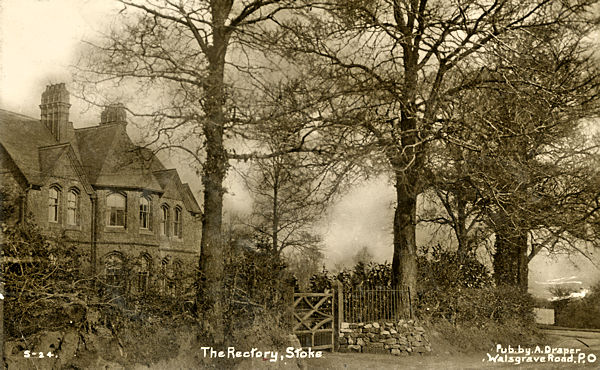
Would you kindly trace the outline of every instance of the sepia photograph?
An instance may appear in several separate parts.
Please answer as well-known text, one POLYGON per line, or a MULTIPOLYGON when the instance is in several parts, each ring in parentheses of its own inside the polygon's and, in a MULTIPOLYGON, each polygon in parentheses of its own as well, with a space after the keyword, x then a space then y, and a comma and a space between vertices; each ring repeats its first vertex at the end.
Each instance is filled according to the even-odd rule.
POLYGON ((505 369, 600 369, 600 0, 1 0, 0 15, 0 370, 55 369, 505 369))

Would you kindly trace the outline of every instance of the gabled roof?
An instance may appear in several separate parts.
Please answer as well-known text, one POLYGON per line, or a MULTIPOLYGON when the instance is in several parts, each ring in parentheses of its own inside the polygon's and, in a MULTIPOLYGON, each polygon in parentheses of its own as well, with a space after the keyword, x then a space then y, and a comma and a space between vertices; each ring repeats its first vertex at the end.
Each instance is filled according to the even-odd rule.
POLYGON ((107 156, 111 148, 117 129, 116 125, 105 125, 75 130, 75 134, 76 140, 80 143, 79 148, 80 157, 83 164, 83 168, 90 182, 95 184, 104 164, 104 160, 107 156))
POLYGON ((165 170, 161 170, 153 171, 153 173, 163 189, 165 189, 179 178, 177 171, 174 169, 163 169, 165 170))
POLYGON ((194 196, 189 184, 186 183, 182 184, 182 185, 184 189, 184 203, 187 209, 191 212, 196 214, 200 214, 203 212, 202 211, 194 196))
POLYGON ((181 198, 187 210, 192 213, 200 214, 201 210, 188 184, 183 184, 180 179, 178 172, 174 169, 165 169, 167 170, 154 171, 153 173, 163 188, 165 197, 181 198))
POLYGON ((99 126, 74 130, 80 151, 80 155, 86 172, 91 183, 96 186, 107 187, 134 188, 141 188, 152 191, 159 192, 164 191, 152 172, 152 165, 157 166, 155 155, 148 155, 148 151, 135 146, 127 134, 124 125, 118 124, 104 124, 99 126))
POLYGON ((55 173, 55 168, 61 157, 66 157, 70 162, 72 170, 74 171, 87 194, 92 194, 93 190, 83 169, 79 161, 79 159, 71 143, 62 143, 49 146, 46 146, 38 148, 40 165, 42 176, 42 181, 45 182, 46 178, 55 173))
POLYGON ((187 210, 200 215, 201 210, 188 185, 182 184, 176 169, 166 169, 151 150, 137 146, 130 139, 123 124, 107 124, 75 130, 74 142, 66 143, 58 143, 55 138, 40 120, 0 109, 0 143, 28 182, 33 185, 42 186, 46 178, 52 175, 60 158, 67 156, 75 173, 79 178, 87 193, 91 194, 93 190, 92 186, 119 188, 142 189, 162 193, 169 191, 177 192, 172 196, 182 200, 187 210))
POLYGON ((11 158, 30 184, 37 185, 42 185, 43 175, 39 159, 38 148, 43 146, 54 145, 56 141, 47 128, 38 120, 22 115, 10 112, 0 109, 0 143, 6 150, 11 158))
POLYGON ((55 144, 55 145, 39 147, 38 151, 40 167, 42 174, 42 178, 43 180, 52 174, 58 162, 59 158, 63 156, 65 152, 67 152, 69 144, 55 144))

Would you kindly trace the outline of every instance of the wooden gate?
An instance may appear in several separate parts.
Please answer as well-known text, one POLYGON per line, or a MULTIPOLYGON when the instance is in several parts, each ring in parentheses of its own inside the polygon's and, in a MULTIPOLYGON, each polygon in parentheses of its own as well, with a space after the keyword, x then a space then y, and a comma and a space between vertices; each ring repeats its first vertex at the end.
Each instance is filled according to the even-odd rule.
POLYGON ((292 325, 294 334, 298 337, 303 348, 309 347, 313 349, 329 349, 334 350, 334 296, 333 292, 317 293, 306 293, 294 293, 293 313, 292 325))

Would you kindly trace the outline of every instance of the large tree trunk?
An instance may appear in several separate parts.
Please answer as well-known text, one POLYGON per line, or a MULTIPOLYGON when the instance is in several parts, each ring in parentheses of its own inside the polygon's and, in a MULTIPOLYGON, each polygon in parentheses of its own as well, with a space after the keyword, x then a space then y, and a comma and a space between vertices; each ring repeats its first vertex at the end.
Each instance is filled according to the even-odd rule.
POLYGON ((224 339, 224 331, 223 313, 224 309, 223 292, 224 263, 223 254, 224 243, 222 237, 222 204, 224 191, 222 185, 226 170, 227 161, 223 159, 224 151, 222 143, 213 142, 219 138, 219 129, 214 127, 205 131, 217 131, 211 133, 214 137, 207 135, 208 140, 207 147, 207 157, 203 176, 204 196, 204 211, 202 227, 201 249, 199 265, 200 275, 197 297, 201 316, 204 324, 208 324, 215 343, 222 343, 224 339))
MULTIPOLYGON (((396 187, 397 203, 395 212, 393 230, 394 248, 392 266, 392 285, 397 288, 405 289, 409 290, 411 304, 415 303, 416 293, 417 264, 416 253, 416 214, 417 192, 416 187, 414 183, 406 183, 413 180, 402 176, 398 176, 396 180, 396 187)), ((405 313, 409 313, 409 306, 405 305, 405 313)))
POLYGON ((225 330, 224 309, 225 304, 223 287, 224 269, 223 249, 225 245, 222 235, 222 210, 224 190, 223 183, 228 165, 228 158, 223 141, 225 120, 224 109, 225 101, 224 70, 228 39, 225 26, 225 21, 231 8, 230 1, 216 1, 212 5, 213 44, 207 48, 206 54, 209 64, 209 73, 206 82, 206 92, 204 103, 207 121, 203 123, 203 133, 206 140, 206 161, 203 174, 204 198, 204 214, 202 228, 201 250, 199 263, 200 272, 197 298, 203 323, 213 337, 213 343, 218 344, 223 343, 225 330))
POLYGON ((274 165, 273 182, 273 205, 272 209, 273 213, 272 228, 272 255, 277 256, 280 251, 278 244, 279 215, 279 201, 278 197, 279 183, 279 169, 277 165, 274 165))
POLYGON ((457 252, 461 255, 466 255, 472 252, 473 247, 468 234, 467 227, 467 221, 466 208, 467 202, 463 199, 462 194, 458 194, 457 205, 457 209, 455 231, 457 238, 458 244, 458 248, 457 252))
POLYGON ((401 148, 390 156, 391 163, 395 172, 397 205, 395 210, 393 231, 394 235, 394 250, 392 264, 392 285, 397 288, 408 290, 409 305, 404 305, 405 314, 412 314, 411 307, 415 307, 417 287, 416 283, 418 272, 416 253, 416 212, 417 196, 419 192, 420 172, 423 159, 422 152, 422 144, 418 142, 418 138, 416 134, 417 124, 416 114, 418 110, 416 105, 417 69, 418 51, 404 44, 404 56, 405 70, 404 93, 405 98, 400 116, 401 148))
POLYGON ((503 229, 496 232, 494 263, 494 278, 497 285, 507 285, 517 287, 526 293, 528 286, 528 258, 527 249, 528 245, 527 232, 513 229, 503 229))

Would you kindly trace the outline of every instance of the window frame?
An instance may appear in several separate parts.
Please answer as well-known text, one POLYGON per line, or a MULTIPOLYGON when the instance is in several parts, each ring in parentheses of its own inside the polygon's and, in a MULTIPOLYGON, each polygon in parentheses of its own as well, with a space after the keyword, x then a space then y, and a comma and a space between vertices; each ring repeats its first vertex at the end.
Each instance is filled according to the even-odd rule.
POLYGON ((136 279, 136 287, 137 291, 143 295, 145 295, 148 290, 151 265, 151 257, 142 254, 139 258, 139 264, 136 279))
POLYGON ((48 196, 48 222, 53 223, 59 223, 60 219, 60 213, 61 197, 62 189, 57 185, 53 185, 49 187, 48 196), (54 191, 56 194, 55 198, 51 197, 54 191))
POLYGON ((116 253, 111 253, 105 256, 104 265, 104 271, 105 283, 111 288, 119 288, 123 287, 124 267, 124 257, 116 253))
POLYGON ((66 222, 68 226, 79 226, 80 222, 79 221, 79 217, 80 211, 79 213, 80 203, 80 192, 78 188, 72 186, 67 193, 67 207, 66 222), (72 219, 73 223, 71 223, 70 214, 72 210, 72 219), (74 196, 74 200, 70 199, 72 194, 74 196), (75 206, 71 207, 71 206, 73 201, 75 206))
POLYGON ((107 215, 106 224, 108 227, 115 228, 120 228, 125 229, 127 226, 127 195, 119 192, 110 192, 106 197, 106 211, 107 215), (110 199, 112 197, 120 197, 123 201, 123 207, 116 207, 109 205, 110 199), (119 218, 121 218, 122 224, 119 224, 119 218), (121 217, 119 217, 119 212, 121 212, 121 217), (114 224, 112 223, 114 218, 114 224))
POLYGON ((170 295, 173 288, 173 279, 171 275, 172 274, 171 265, 171 260, 170 256, 166 256, 161 259, 160 275, 161 287, 160 287, 162 295, 170 295))
POLYGON ((141 195, 139 199, 139 226, 141 230, 145 230, 150 231, 152 230, 152 200, 149 196, 145 195, 141 195), (143 210, 144 205, 146 206, 146 210, 143 210), (146 204, 143 203, 145 200, 146 204))
POLYGON ((183 212, 182 207, 178 206, 175 207, 175 208, 173 220, 173 235, 178 238, 183 238, 183 212))
POLYGON ((170 225, 171 223, 170 208, 168 204, 162 204, 160 208, 161 210, 160 228, 159 232, 161 236, 165 236, 167 237, 171 236, 171 229, 170 225))

